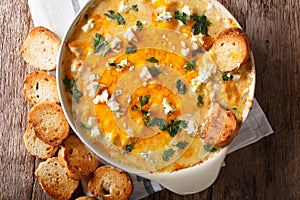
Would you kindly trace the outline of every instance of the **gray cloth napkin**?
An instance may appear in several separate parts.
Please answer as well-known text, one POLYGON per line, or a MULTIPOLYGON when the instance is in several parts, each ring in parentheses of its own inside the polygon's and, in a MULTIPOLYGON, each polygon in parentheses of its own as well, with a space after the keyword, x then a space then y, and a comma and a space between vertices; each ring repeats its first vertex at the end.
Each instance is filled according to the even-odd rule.
MULTIPOLYGON (((75 17, 77 12, 90 0, 27 0, 30 8, 33 21, 35 26, 43 26, 48 28, 59 35, 62 38, 72 21, 75 17)), ((254 100, 253 106, 246 120, 239 131, 239 135, 235 138, 230 147, 228 154, 238 149, 251 144, 272 133, 274 133, 264 113, 256 100, 254 100)), ((164 189, 161 185, 153 181, 148 180, 132 174, 130 174, 132 181, 133 181, 134 189, 130 199, 134 199, 134 200, 143 198, 153 193, 164 189)), ((86 195, 91 195, 87 188, 87 182, 90 177, 87 177, 81 181, 86 195)))

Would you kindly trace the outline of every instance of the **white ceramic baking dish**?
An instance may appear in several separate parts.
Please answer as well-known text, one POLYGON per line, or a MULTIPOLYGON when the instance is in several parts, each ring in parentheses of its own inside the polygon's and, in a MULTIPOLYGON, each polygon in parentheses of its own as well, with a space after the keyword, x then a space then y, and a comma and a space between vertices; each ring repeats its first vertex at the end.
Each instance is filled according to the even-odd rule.
MULTIPOLYGON (((62 64, 63 60, 62 57, 67 48, 66 42, 70 36, 74 27, 78 21, 90 6, 94 6, 95 0, 90 0, 81 10, 71 25, 62 41, 62 45, 60 51, 57 72, 57 80, 61 104, 71 127, 82 141, 96 156, 110 164, 115 166, 130 173, 133 173, 146 178, 156 181, 168 189, 178 194, 189 194, 199 192, 210 186, 216 179, 219 173, 222 164, 229 148, 229 145, 223 148, 213 157, 202 163, 192 167, 172 172, 157 172, 151 173, 137 170, 121 164, 111 159, 104 153, 100 151, 82 134, 77 130, 71 113, 72 109, 68 103, 62 80, 64 79, 64 75, 62 72, 62 64)), ((243 118, 242 122, 244 122, 250 110, 254 96, 255 82, 255 71, 253 55, 251 55, 253 70, 252 69, 253 76, 253 80, 250 86, 247 107, 243 113, 243 118)), ((220 4, 217 0, 212 0, 211 3, 229 17, 236 21, 229 11, 220 4)))

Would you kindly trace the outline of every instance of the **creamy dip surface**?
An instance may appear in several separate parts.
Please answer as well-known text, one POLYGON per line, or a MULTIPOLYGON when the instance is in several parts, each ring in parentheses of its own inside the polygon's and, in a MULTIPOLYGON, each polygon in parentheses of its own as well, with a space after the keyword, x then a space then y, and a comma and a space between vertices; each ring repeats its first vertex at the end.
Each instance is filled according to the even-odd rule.
MULTIPOLYGON (((104 152, 115 161, 140 170, 153 171, 174 171, 193 166, 203 162, 219 151, 221 147, 216 147, 205 144, 201 137, 201 131, 204 126, 209 115, 213 110, 213 104, 217 103, 228 110, 232 111, 240 123, 243 119, 243 113, 248 109, 249 87, 253 80, 253 67, 250 61, 240 67, 237 71, 224 74, 219 71, 211 56, 209 49, 215 37, 224 29, 238 26, 234 21, 218 9, 208 0, 180 1, 172 0, 137 0, 133 1, 101 0, 94 3, 79 20, 75 25, 65 45, 62 65, 63 73, 63 82, 77 131, 85 135, 100 151, 104 152)), ((220 124, 226 113, 218 113, 220 124)), ((220 132, 220 127, 216 126, 209 131, 220 132)))

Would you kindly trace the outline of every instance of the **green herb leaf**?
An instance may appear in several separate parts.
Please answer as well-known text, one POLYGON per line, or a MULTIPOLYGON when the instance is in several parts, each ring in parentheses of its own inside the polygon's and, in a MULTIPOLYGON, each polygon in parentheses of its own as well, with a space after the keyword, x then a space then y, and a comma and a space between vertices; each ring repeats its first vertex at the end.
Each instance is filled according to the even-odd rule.
POLYGON ((204 145, 204 150, 208 152, 211 152, 212 153, 217 151, 217 148, 214 147, 209 145, 204 145))
POLYGON ((158 67, 154 66, 148 69, 150 73, 152 76, 153 77, 155 77, 162 73, 159 69, 158 67))
POLYGON ((203 105, 204 103, 203 104, 203 99, 201 95, 200 94, 197 98, 197 106, 203 105))
POLYGON ((141 95, 139 98, 141 109, 144 105, 148 104, 149 100, 151 96, 152 95, 148 95, 143 97, 141 95))
POLYGON ((111 10, 109 10, 107 14, 106 12, 104 15, 111 19, 115 20, 117 21, 119 25, 124 25, 125 23, 125 21, 121 14, 119 12, 115 13, 115 11, 111 10))
POLYGON ((98 53, 100 51, 101 47, 106 45, 109 43, 107 43, 102 35, 98 33, 95 34, 95 35, 93 47, 94 47, 94 53, 98 53))
POLYGON ((179 20, 184 24, 186 24, 187 20, 187 14, 183 12, 182 11, 182 15, 179 11, 175 11, 175 19, 179 20))
POLYGON ((89 16, 87 13, 85 15, 84 13, 84 17, 87 21, 89 18, 89 16))
POLYGON ((233 111, 237 111, 237 108, 235 107, 232 108, 233 111))
POLYGON ((150 117, 150 113, 149 109, 148 111, 141 109, 141 113, 143 114, 144 123, 147 127, 148 122, 149 124, 150 117))
POLYGON ((138 30, 142 30, 143 25, 142 22, 138 21, 137 20, 136 25, 138 29, 138 30))
POLYGON ((174 137, 177 134, 181 132, 182 128, 186 128, 187 127, 187 123, 185 121, 181 120, 171 120, 171 124, 169 125, 167 129, 170 135, 170 136, 174 137))
POLYGON ((137 49, 137 48, 133 43, 129 42, 129 43, 131 46, 127 48, 126 49, 126 54, 129 54, 136 53, 137 49))
POLYGON ((202 47, 200 47, 197 49, 192 51, 192 56, 194 57, 199 53, 204 53, 204 49, 203 51, 202 47))
POLYGON ((179 93, 181 94, 185 94, 186 93, 187 87, 181 80, 180 78, 179 80, 177 80, 176 84, 176 88, 177 88, 179 93))
POLYGON ((192 70, 193 70, 197 67, 196 66, 194 63, 190 62, 189 62, 185 64, 183 68, 184 68, 185 71, 192 70))
POLYGON ((137 4, 134 5, 133 4, 131 8, 133 8, 131 9, 137 12, 139 11, 138 6, 137 4))
POLYGON ((81 127, 87 130, 91 130, 92 128, 93 127, 87 124, 81 123, 81 127))
POLYGON ((194 35, 197 35, 201 33, 202 34, 208 35, 208 28, 211 24, 211 22, 207 20, 207 18, 204 14, 201 16, 196 15, 198 14, 193 14, 191 17, 192 20, 196 22, 192 27, 192 31, 194 35))
POLYGON ((63 80, 63 84, 67 86, 69 88, 71 88, 71 81, 66 75, 65 78, 63 80))
POLYGON ((168 160, 169 162, 169 160, 173 155, 175 152, 175 150, 171 149, 167 149, 169 150, 165 150, 162 159, 163 157, 163 160, 167 162, 168 160))
POLYGON ((228 81, 233 79, 233 75, 228 73, 223 73, 222 77, 223 81, 228 81))
POLYGON ((76 103, 79 103, 80 99, 83 95, 78 89, 77 86, 77 80, 75 80, 71 81, 66 75, 63 81, 63 84, 67 86, 69 90, 70 93, 75 100, 76 103))
POLYGON ((129 153, 130 152, 131 152, 134 147, 135 143, 131 143, 131 144, 126 145, 125 150, 125 154, 129 153))
POLYGON ((163 131, 167 129, 168 125, 166 121, 167 120, 165 120, 161 118, 153 118, 151 122, 146 125, 149 126, 155 126, 155 125, 159 127, 161 131, 162 130, 163 131))
POLYGON ((175 145, 177 147, 180 149, 184 149, 188 144, 188 142, 184 141, 185 142, 180 142, 175 145))
POLYGON ((158 63, 158 61, 155 57, 151 57, 151 58, 145 60, 152 63, 158 63))

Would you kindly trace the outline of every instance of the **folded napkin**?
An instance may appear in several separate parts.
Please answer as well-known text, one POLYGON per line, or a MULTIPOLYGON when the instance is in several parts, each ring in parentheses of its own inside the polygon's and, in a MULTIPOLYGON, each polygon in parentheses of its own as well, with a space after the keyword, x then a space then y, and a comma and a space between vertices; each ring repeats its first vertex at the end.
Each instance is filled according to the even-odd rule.
MULTIPOLYGON (((75 17, 78 12, 89 0, 27 0, 30 8, 33 21, 35 26, 43 26, 48 28, 59 35, 62 38, 67 30, 72 21, 75 17)), ((274 132, 273 131, 265 115, 260 106, 256 100, 254 100, 253 106, 246 120, 242 126, 240 130, 238 135, 231 144, 228 154, 238 149, 253 143, 270 134, 274 132)), ((134 189, 130 199, 140 199, 160 190, 165 189, 160 185, 153 181, 148 180, 132 174, 130 174, 134 185, 134 189)), ((87 188, 87 182, 89 177, 82 180, 82 184, 85 192, 88 196, 90 194, 87 188)))

